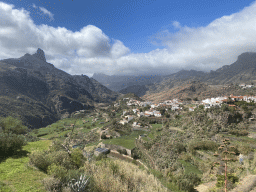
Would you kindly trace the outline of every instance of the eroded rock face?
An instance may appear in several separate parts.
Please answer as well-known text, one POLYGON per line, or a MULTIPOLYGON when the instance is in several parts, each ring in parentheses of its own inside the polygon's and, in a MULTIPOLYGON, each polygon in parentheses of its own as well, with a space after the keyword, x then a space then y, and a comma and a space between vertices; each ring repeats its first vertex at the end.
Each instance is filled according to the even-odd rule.
POLYGON ((32 55, 28 53, 21 57, 16 59, 6 59, 0 61, 0 101, 7 103, 5 114, 18 114, 29 128, 38 128, 47 126, 47 123, 51 124, 60 119, 70 117, 70 114, 76 111, 83 110, 89 110, 94 108, 94 104, 98 102, 108 102, 117 98, 119 94, 114 92, 99 84, 96 80, 92 80, 86 76, 76 77, 78 76, 73 76, 61 70, 56 68, 51 64, 46 62, 44 51, 39 48, 36 53, 32 55), (10 100, 7 102, 3 98, 7 96, 10 100), (18 111, 22 111, 19 114, 18 111))
POLYGON ((44 51, 39 48, 38 48, 37 52, 31 56, 37 57, 37 58, 46 62, 46 60, 45 56, 44 51))
POLYGON ((63 118, 63 116, 70 116, 66 114, 70 114, 76 111, 83 110, 91 109, 94 107, 81 103, 82 102, 72 100, 65 96, 56 95, 52 100, 54 104, 55 102, 55 106, 56 112, 57 112, 59 116, 63 118))

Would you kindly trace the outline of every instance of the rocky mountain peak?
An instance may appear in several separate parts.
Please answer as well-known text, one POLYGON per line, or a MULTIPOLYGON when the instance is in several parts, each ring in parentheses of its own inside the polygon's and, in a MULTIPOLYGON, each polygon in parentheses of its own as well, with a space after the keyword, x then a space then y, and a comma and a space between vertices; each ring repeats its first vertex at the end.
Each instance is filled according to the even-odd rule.
POLYGON ((239 55, 237 61, 244 61, 247 60, 245 61, 250 60, 248 61, 252 60, 256 60, 256 53, 254 52, 244 52, 246 53, 241 53, 243 54, 239 55))
POLYGON ((36 53, 31 56, 37 57, 37 58, 46 62, 46 60, 44 52, 42 49, 38 48, 36 53))

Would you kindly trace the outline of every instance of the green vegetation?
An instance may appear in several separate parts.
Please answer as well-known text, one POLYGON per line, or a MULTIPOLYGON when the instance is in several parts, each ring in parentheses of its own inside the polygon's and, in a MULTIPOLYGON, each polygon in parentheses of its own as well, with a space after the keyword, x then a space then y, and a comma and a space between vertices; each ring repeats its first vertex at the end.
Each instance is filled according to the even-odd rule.
MULTIPOLYGON (((22 181, 26 183, 25 173, 31 174, 28 179, 35 180, 39 187, 34 189, 35 184, 31 185, 34 191, 41 191, 68 188, 68 184, 72 178, 77 179, 84 172, 90 179, 90 187, 96 190, 103 190, 101 183, 108 182, 110 178, 120 177, 122 184, 117 182, 112 185, 116 187, 108 190, 111 191, 117 191, 121 185, 123 190, 126 187, 136 189, 136 185, 133 179, 125 176, 130 174, 118 163, 109 163, 112 161, 108 155, 100 155, 96 157, 83 156, 81 149, 72 149, 72 145, 79 145, 88 147, 89 155, 93 151, 100 142, 107 144, 119 145, 128 149, 134 149, 131 156, 135 159, 140 159, 149 169, 143 168, 145 172, 153 174, 164 186, 173 191, 190 191, 201 182, 208 182, 211 177, 211 169, 214 159, 213 154, 218 148, 223 136, 230 138, 235 151, 236 155, 240 153, 250 156, 243 166, 243 171, 238 171, 236 162, 230 163, 229 168, 238 176, 245 175, 247 170, 253 174, 256 169, 256 160, 253 159, 255 153, 256 145, 255 139, 248 138, 249 130, 248 114, 254 110, 255 105, 242 102, 233 102, 237 105, 237 109, 231 108, 225 105, 221 108, 215 108, 205 109, 201 107, 197 108, 194 112, 182 111, 168 112, 170 118, 162 123, 162 119, 152 119, 145 117, 138 118, 124 125, 117 123, 124 108, 118 106, 118 113, 114 115, 110 114, 112 118, 109 123, 99 124, 101 122, 105 122, 105 119, 95 113, 94 117, 73 118, 63 119, 53 124, 46 127, 31 131, 28 136, 23 135, 27 130, 22 131, 23 127, 17 123, 4 130, 8 136, 12 136, 12 141, 18 142, 18 136, 22 137, 27 144, 21 144, 22 147, 11 150, 16 152, 1 162, 0 167, 0 172, 5 174, 0 176, 0 181, 1 190, 6 191, 13 191, 19 187, 24 191, 29 190, 27 184, 14 184, 20 177, 16 176, 13 182, 6 172, 1 170, 7 170, 2 166, 17 167, 13 172, 18 173, 24 172, 22 181), (119 133, 121 137, 99 140, 99 130, 97 128, 108 128, 109 134, 119 133), (142 125, 152 127, 149 132, 141 131, 131 131, 131 123, 134 121, 140 122, 142 125), (142 134, 147 134, 147 137, 142 137, 141 140, 136 142, 137 148, 134 140, 142 134), (37 139, 34 137, 39 137, 49 139, 44 141, 28 142, 37 139), (97 170, 105 170, 104 176, 97 174, 97 170), (33 171, 34 175, 39 177, 36 180, 28 170, 33 171), (124 177, 129 178, 129 182, 125 183, 124 177), (97 121, 93 122, 96 117, 101 117, 97 121), (71 124, 75 124, 73 131, 71 124), (92 165, 87 164, 89 159, 92 165), (10 165, 6 165, 7 161, 10 165), (52 143, 51 147, 48 146, 52 143)), ((134 161, 125 167, 132 165, 136 166, 136 170, 141 170, 134 161)), ((5 135, 0 139, 4 142, 7 137, 5 135)), ((126 154, 126 151, 120 150, 120 154, 126 154)), ((6 124, 11 125, 12 121, 8 120, 6 124)), ((220 177, 218 177, 218 184, 222 182, 220 177)), ((8 149, 3 145, 4 150, 8 149)))
POLYGON ((138 136, 145 133, 145 131, 134 131, 129 135, 120 137, 108 140, 104 140, 103 142, 104 144, 108 144, 119 145, 124 147, 128 149, 133 149, 135 147, 135 143, 134 143, 136 138, 140 137, 138 136))
POLYGON ((28 142, 28 144, 21 149, 25 152, 19 154, 15 157, 10 157, 8 158, 4 161, 0 163, 0 173, 1 171, 0 178, 1 182, 5 185, 2 190, 0 187, 0 191, 6 191, 15 191, 13 190, 20 191, 27 191, 44 192, 45 190, 43 185, 41 182, 42 179, 47 177, 48 176, 44 173, 30 166, 29 162, 29 158, 26 154, 36 150, 39 151, 46 150, 52 142, 48 140, 43 140, 45 141, 28 142), (9 190, 6 189, 11 189, 9 190))
POLYGON ((178 160, 183 166, 185 170, 185 174, 195 173, 196 174, 200 176, 202 175, 202 173, 198 168, 194 166, 190 163, 183 160, 178 160))

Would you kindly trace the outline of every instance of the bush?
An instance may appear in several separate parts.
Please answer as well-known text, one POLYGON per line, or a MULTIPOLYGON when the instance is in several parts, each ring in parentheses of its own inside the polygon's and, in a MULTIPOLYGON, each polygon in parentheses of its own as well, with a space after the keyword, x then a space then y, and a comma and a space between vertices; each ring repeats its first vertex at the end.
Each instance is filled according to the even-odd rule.
POLYGON ((22 125, 22 121, 18 119, 16 119, 10 116, 9 116, 5 118, 0 118, 0 127, 2 127, 4 133, 22 134, 26 134, 28 132, 28 128, 26 126, 22 125))
POLYGON ((84 156, 83 155, 81 150, 77 148, 73 150, 71 154, 71 158, 75 165, 79 168, 82 166, 85 160, 84 156))
POLYGON ((230 134, 238 136, 246 136, 250 133, 248 131, 244 130, 233 130, 229 131, 230 134))
POLYGON ((72 169, 67 171, 66 181, 67 179, 67 181, 71 181, 73 179, 77 179, 75 180, 79 179, 80 175, 84 173, 84 169, 82 168, 78 168, 80 169, 72 169))
POLYGON ((62 191, 62 184, 60 180, 52 177, 47 177, 49 178, 44 178, 42 182, 46 190, 51 192, 55 191, 60 192, 62 191))
POLYGON ((62 166, 69 170, 69 169, 73 169, 75 168, 75 164, 72 161, 72 160, 66 151, 56 151, 58 152, 51 153, 49 154, 49 158, 51 162, 51 164, 57 164, 62 166))
POLYGON ((41 140, 37 137, 30 135, 26 134, 28 135, 25 135, 25 140, 28 142, 33 142, 41 140))
POLYGON ((48 168, 51 164, 51 162, 48 156, 47 152, 38 151, 34 151, 29 155, 30 163, 32 163, 34 165, 40 170, 46 173, 48 168))
POLYGON ((53 144, 49 147, 49 151, 52 152, 54 152, 59 151, 64 149, 63 145, 62 147, 62 142, 59 140, 55 140, 51 143, 53 144))
POLYGON ((207 141, 208 140, 204 141, 194 141, 188 145, 190 146, 188 147, 189 151, 200 150, 205 150, 216 151, 218 147, 218 144, 212 141, 207 141))
POLYGON ((17 150, 21 150, 23 146, 25 146, 27 143, 25 137, 21 135, 18 135, 10 133, 11 134, 5 133, 0 133, 0 156, 4 156, 2 157, 13 155, 17 150))
POLYGON ((142 154, 140 150, 138 149, 140 148, 135 147, 135 149, 133 150, 131 155, 133 159, 140 159, 142 156, 142 154))
POLYGON ((186 150, 185 146, 181 143, 175 143, 174 146, 174 151, 179 154, 184 151, 185 153, 186 151, 186 150))
POLYGON ((119 152, 119 154, 122 154, 122 150, 121 149, 117 149, 117 152, 119 152))
POLYGON ((105 133, 102 133, 101 138, 102 139, 106 139, 107 138, 105 133))
POLYGON ((188 174, 182 175, 177 178, 176 181, 177 185, 178 185, 180 190, 193 191, 195 186, 197 186, 201 181, 200 177, 196 176, 198 175, 194 173, 190 173, 188 174))
POLYGON ((52 164, 48 167, 47 172, 48 174, 54 176, 54 178, 57 178, 61 180, 59 181, 66 182, 67 173, 68 173, 67 169, 63 166, 55 164, 52 164))
MULTIPOLYGON (((233 175, 229 173, 227 173, 227 180, 228 186, 228 190, 232 189, 232 188, 233 185, 231 184, 234 184, 239 181, 239 178, 238 177, 233 175), (231 187, 229 187, 230 185, 231 187)), ((225 183, 225 175, 217 175, 217 180, 216 187, 223 187, 225 183)))

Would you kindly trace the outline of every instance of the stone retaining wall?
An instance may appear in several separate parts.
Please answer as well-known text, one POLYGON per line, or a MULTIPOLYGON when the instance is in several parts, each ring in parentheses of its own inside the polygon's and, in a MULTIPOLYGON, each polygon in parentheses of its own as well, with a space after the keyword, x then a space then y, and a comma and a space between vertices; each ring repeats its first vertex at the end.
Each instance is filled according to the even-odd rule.
POLYGON ((101 147, 102 148, 109 148, 111 150, 116 150, 121 149, 121 150, 125 149, 126 150, 128 155, 131 156, 132 152, 132 150, 126 148, 121 146, 110 144, 103 144, 102 142, 101 147))

